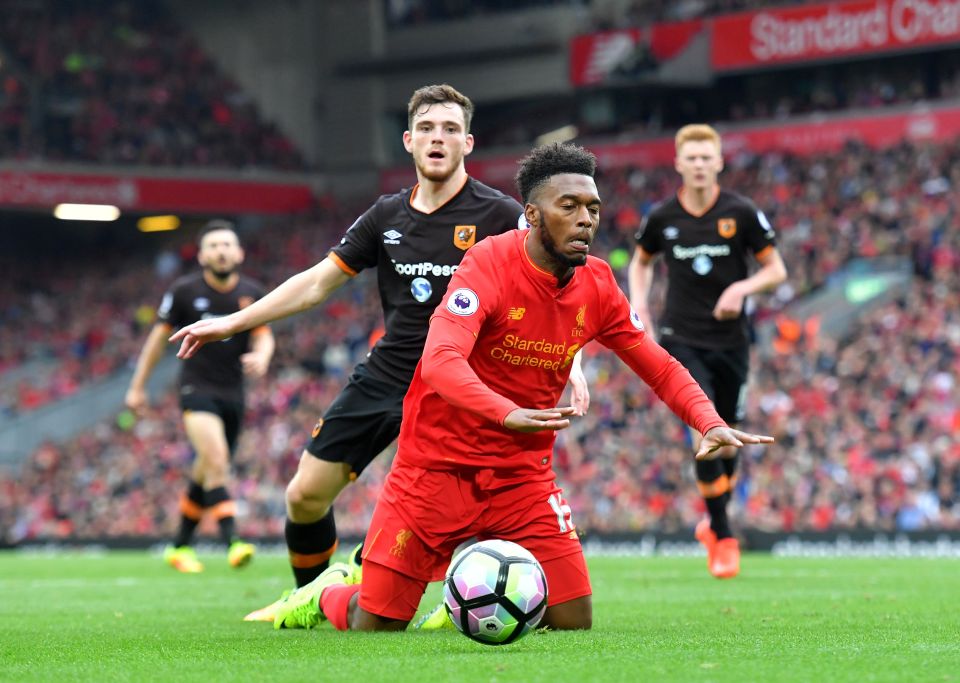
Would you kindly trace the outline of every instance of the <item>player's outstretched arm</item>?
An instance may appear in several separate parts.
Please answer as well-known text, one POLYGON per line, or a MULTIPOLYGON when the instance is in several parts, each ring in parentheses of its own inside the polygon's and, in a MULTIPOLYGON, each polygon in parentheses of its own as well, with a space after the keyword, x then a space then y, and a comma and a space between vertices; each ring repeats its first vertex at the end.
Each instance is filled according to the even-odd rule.
POLYGON ((774 437, 749 433, 728 427, 714 427, 704 434, 699 450, 695 455, 696 460, 707 460, 715 458, 720 453, 720 449, 725 446, 731 446, 739 448, 746 444, 768 444, 774 442, 774 437))
POLYGON ((351 277, 328 257, 315 266, 290 278, 266 295, 249 306, 228 316, 198 321, 181 329, 168 338, 170 342, 182 342, 177 356, 183 359, 191 357, 206 343, 222 340, 246 330, 252 329, 308 309, 319 304, 351 277))

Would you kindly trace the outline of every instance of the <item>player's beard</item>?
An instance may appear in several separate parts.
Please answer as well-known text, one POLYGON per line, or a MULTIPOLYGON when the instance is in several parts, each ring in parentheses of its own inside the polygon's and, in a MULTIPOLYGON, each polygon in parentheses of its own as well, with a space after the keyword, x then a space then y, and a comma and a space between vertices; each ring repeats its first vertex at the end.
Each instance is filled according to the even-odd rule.
POLYGON ((229 265, 218 267, 211 265, 205 269, 218 281, 221 282, 225 282, 236 272, 237 266, 235 265, 229 265))
MULTIPOLYGON (((459 165, 459 162, 450 164, 444 171, 429 170, 425 164, 416 159, 415 165, 420 176, 425 179, 434 183, 442 183, 450 179, 459 165)), ((449 159, 444 160, 449 162, 449 159)))
POLYGON ((563 270, 568 270, 586 264, 586 254, 573 256, 568 256, 560 252, 556 243, 547 228, 545 215, 543 211, 539 209, 540 219, 540 227, 538 231, 540 241, 543 248, 550 258, 556 262, 563 270))

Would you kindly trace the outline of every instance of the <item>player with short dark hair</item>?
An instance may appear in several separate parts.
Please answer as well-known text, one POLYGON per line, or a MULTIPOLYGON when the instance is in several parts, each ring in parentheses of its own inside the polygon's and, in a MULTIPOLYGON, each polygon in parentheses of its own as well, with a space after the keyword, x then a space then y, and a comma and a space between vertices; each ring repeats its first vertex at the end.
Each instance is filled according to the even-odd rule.
POLYGON ((549 603, 540 625, 555 629, 584 629, 592 627, 591 588, 579 536, 552 468, 555 431, 568 427, 575 408, 558 406, 575 353, 594 338, 612 350, 687 423, 704 434, 695 457, 708 458, 720 447, 772 442, 770 437, 748 434, 727 427, 690 374, 647 335, 606 263, 587 254, 598 228, 601 202, 593 177, 594 155, 572 144, 536 148, 522 163, 517 177, 529 229, 491 237, 470 251, 452 279, 444 301, 434 310, 422 358, 407 393, 397 454, 376 507, 364 546, 362 579, 358 585, 346 564, 333 565, 315 581, 290 595, 278 609, 274 627, 310 628, 326 618, 339 630, 402 630, 415 614, 428 581, 441 580, 453 549, 468 538, 512 540, 530 551, 543 567, 549 587, 549 603))
MULTIPOLYGON (((786 269, 775 245, 775 232, 765 215, 748 198, 720 188, 717 178, 723 167, 720 136, 711 126, 695 124, 680 128, 675 139, 676 154, 675 167, 683 182, 678 194, 660 204, 647 215, 637 235, 637 246, 628 271, 631 302, 646 326, 652 330, 648 299, 653 279, 655 257, 662 253, 666 264, 668 289, 658 335, 663 346, 689 370, 713 401, 719 414, 732 426, 743 421, 749 363, 748 319, 743 310, 747 296, 775 287, 786 279, 786 269), (751 276, 751 260, 760 266, 751 276)), ((727 448, 718 459, 696 462, 696 479, 710 517, 698 523, 694 536, 707 548, 709 571, 718 578, 730 578, 739 574, 739 545, 730 528, 727 511, 737 468, 737 451, 727 448)), ((701 436, 691 433, 694 443, 701 436)))
MULTIPOLYGON (((244 414, 244 375, 259 378, 265 374, 276 346, 269 327, 260 326, 207 348, 184 364, 180 372, 179 389, 184 428, 195 455, 188 487, 180 500, 181 521, 177 535, 164 554, 165 561, 180 572, 197 573, 203 569, 190 543, 203 514, 210 514, 217 520, 221 538, 228 546, 228 560, 231 566, 242 567, 253 557, 255 547, 235 536, 235 504, 228 490, 230 457, 236 448, 244 414)), ((125 398, 126 406, 140 413, 147 404, 146 383, 162 354, 170 331, 196 321, 229 315, 251 304, 264 293, 261 285, 237 271, 245 255, 231 222, 215 219, 206 225, 198 240, 198 259, 203 271, 178 279, 165 294, 158 310, 158 319, 142 349, 125 398)))
MULTIPOLYGON (((403 400, 423 349, 429 319, 465 255, 486 237, 517 229, 522 210, 516 200, 468 176, 463 162, 475 143, 468 129, 474 107, 468 98, 447 84, 418 88, 408 104, 409 129, 403 133, 403 142, 414 161, 418 182, 414 187, 381 197, 359 218, 322 262, 285 282, 254 305, 229 317, 190 325, 170 338, 183 341, 179 355, 188 359, 201 345, 317 305, 361 270, 376 267, 386 331, 317 424, 286 493, 287 515, 285 534, 297 587, 307 584, 327 568, 338 543, 332 505, 338 495, 382 451, 394 441, 400 432, 403 400)), ((246 616, 248 620, 273 620, 273 611, 279 601, 246 616)), ((585 410, 588 399, 581 373, 576 389, 578 405, 585 410)))

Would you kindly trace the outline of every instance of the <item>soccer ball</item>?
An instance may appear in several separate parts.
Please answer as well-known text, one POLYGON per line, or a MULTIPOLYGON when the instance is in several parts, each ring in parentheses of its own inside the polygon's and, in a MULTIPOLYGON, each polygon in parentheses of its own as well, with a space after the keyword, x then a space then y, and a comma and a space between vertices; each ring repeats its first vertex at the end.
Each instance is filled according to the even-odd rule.
POLYGON ((443 591, 445 608, 451 620, 460 631, 477 642, 494 645, 501 645, 515 641, 537 626, 544 614, 547 604, 547 583, 542 567, 532 554, 520 545, 502 540, 488 540, 473 544, 455 556, 446 574, 443 591))

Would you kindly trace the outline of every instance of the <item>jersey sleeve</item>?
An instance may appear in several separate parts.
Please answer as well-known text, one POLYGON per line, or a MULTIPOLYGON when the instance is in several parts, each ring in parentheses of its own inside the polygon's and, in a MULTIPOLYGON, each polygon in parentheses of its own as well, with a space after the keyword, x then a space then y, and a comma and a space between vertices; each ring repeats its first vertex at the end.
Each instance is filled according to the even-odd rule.
POLYGON ((661 236, 660 223, 660 219, 655 209, 643 217, 640 227, 635 236, 637 245, 649 254, 657 254, 663 249, 660 240, 661 236))
POLYGON ((766 215, 752 202, 748 200, 744 209, 744 236, 746 244, 752 253, 757 254, 776 245, 775 230, 766 215))
POLYGON ((450 404, 481 415, 501 425, 508 414, 519 407, 514 402, 490 389, 477 374, 468 360, 485 320, 497 313, 500 299, 499 292, 500 288, 490 249, 484 249, 478 245, 469 251, 451 280, 444 300, 437 308, 432 317, 421 363, 421 373, 424 381, 450 404))
POLYGON ((421 376, 442 398, 452 405, 473 412, 502 425, 506 416, 520 407, 509 399, 495 392, 481 380, 468 361, 476 340, 475 336, 466 328, 443 316, 435 316, 430 326, 421 363, 421 376))
POLYGON ((651 338, 646 335, 639 344, 628 349, 617 351, 617 355, 644 381, 671 410, 687 424, 703 434, 715 427, 723 427, 727 426, 723 419, 717 413, 713 404, 685 367, 651 338))
POLYGON ((495 266, 491 249, 486 248, 482 241, 468 251, 450 281, 444 299, 435 310, 431 318, 442 317, 459 325, 478 335, 485 319, 499 308, 501 297, 500 279, 495 266))
POLYGON ((598 278, 600 300, 608 303, 604 310, 603 326, 596 339, 612 350, 687 424, 703 433, 714 427, 726 425, 717 413, 711 401, 686 369, 647 334, 639 317, 632 309, 608 266, 603 263, 605 278, 598 278))
POLYGON ((362 270, 377 265, 381 247, 376 217, 378 204, 374 204, 356 220, 354 224, 346 231, 339 244, 333 248, 330 252, 337 264, 350 275, 355 275, 362 270))
POLYGON ((176 286, 176 284, 165 292, 157 309, 157 317, 159 321, 168 325, 174 328, 179 328, 196 321, 191 320, 187 320, 187 306, 185 288, 176 286))

